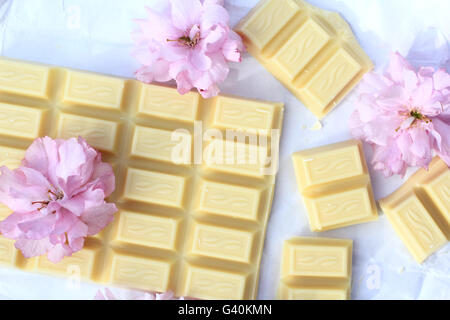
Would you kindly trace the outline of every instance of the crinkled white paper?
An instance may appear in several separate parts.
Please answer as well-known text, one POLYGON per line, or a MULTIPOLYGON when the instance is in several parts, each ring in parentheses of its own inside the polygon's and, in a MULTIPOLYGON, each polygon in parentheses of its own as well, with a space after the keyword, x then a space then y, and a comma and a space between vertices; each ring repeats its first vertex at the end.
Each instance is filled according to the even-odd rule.
MULTIPOLYGON (((446 246, 421 266, 414 261, 383 215, 375 222, 314 235, 309 230, 306 213, 298 193, 290 156, 293 152, 349 139, 348 120, 354 108, 354 93, 322 122, 323 128, 315 131, 316 118, 254 59, 248 55, 241 64, 233 65, 230 77, 222 86, 223 92, 253 98, 282 101, 286 104, 284 128, 281 146, 280 170, 272 213, 268 228, 261 268, 259 299, 274 299, 279 280, 280 254, 283 240, 299 235, 349 238, 354 239, 353 288, 352 299, 450 299, 450 245, 446 246)), ((0 54, 9 57, 122 76, 131 77, 137 66, 130 53, 132 47, 130 33, 135 27, 131 19, 145 17, 144 6, 160 6, 160 0, 92 0, 88 1, 76 0, 0 0, 0 54)), ((448 17, 450 2, 446 0, 309 0, 313 4, 323 8, 340 12, 352 26, 359 40, 380 71, 384 69, 392 50, 408 56, 415 65, 449 65, 450 21, 448 17)), ((26 273, 0 267, 0 298, 13 299, 92 299, 99 287, 79 282, 75 273, 68 280, 26 273)), ((405 182, 399 177, 387 179, 378 173, 371 171, 376 198, 385 197, 405 182)), ((237 23, 259 0, 226 0, 233 24, 237 23)))

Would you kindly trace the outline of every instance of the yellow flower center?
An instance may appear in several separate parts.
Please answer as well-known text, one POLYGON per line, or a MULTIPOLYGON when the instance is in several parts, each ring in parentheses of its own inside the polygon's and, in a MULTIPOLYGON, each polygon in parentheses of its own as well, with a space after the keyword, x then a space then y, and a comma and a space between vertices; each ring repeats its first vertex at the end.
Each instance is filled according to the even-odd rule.
POLYGON ((431 123, 432 119, 429 118, 421 113, 417 110, 412 110, 409 112, 405 112, 401 113, 402 115, 406 117, 402 125, 395 130, 397 132, 401 130, 402 129, 408 129, 410 128, 417 127, 417 122, 419 121, 423 121, 427 124, 431 123))
POLYGON ((410 116, 416 119, 417 120, 422 120, 424 117, 421 113, 415 110, 414 110, 410 112, 410 116))

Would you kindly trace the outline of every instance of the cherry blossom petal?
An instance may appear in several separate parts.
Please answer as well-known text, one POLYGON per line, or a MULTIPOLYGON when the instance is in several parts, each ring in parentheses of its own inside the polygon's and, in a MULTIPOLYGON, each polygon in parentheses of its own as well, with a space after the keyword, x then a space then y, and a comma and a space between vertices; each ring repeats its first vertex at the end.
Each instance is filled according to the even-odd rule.
POLYGON ((223 6, 224 4, 224 0, 203 0, 204 6, 217 5, 223 6))
POLYGON ((56 176, 66 182, 68 178, 72 176, 76 176, 80 175, 80 168, 87 160, 86 152, 82 146, 78 143, 77 139, 73 138, 66 141, 68 142, 63 144, 58 148, 58 156, 59 160, 57 165, 55 168, 56 176))
POLYGON ((391 55, 391 58, 390 63, 387 69, 387 74, 390 78, 391 80, 400 85, 404 85, 404 72, 408 70, 413 70, 413 69, 407 60, 397 52, 391 55))
POLYGON ((22 251, 26 257, 38 256, 47 253, 48 259, 55 263, 77 251, 81 250, 89 230, 93 236, 113 220, 113 215, 117 210, 114 204, 105 203, 105 197, 113 192, 115 185, 115 178, 111 166, 102 162, 101 155, 81 138, 74 138, 67 140, 52 140, 47 137, 36 139, 27 151, 21 167, 12 171, 5 167, 0 168, 0 201, 15 211, 0 223, 0 231, 4 236, 16 240, 16 247, 22 251), (95 217, 90 215, 90 208, 97 208, 95 217), (90 218, 85 221, 81 216, 85 214, 90 218))
MULTIPOLYGON (((178 298, 174 296, 173 292, 169 291, 164 293, 150 292, 145 292, 133 291, 131 295, 130 300, 185 300, 184 297, 178 298)), ((117 297, 109 288, 105 288, 104 293, 100 290, 98 290, 94 298, 96 300, 122 300, 117 297)))
POLYGON ((193 66, 197 69, 201 71, 206 71, 210 69, 212 64, 211 60, 207 55, 202 52, 198 50, 193 50, 192 54, 191 55, 191 62, 193 66))
POLYGON ((234 31, 230 31, 230 35, 229 39, 224 42, 223 47, 223 53, 226 60, 233 62, 241 62, 242 58, 242 52, 246 51, 245 50, 245 47, 240 39, 239 35, 237 35, 234 31))
POLYGON ((25 221, 18 224, 18 228, 22 231, 24 236, 28 239, 38 240, 49 236, 53 229, 57 221, 57 215, 49 213, 51 214, 42 214, 38 217, 36 219, 30 220, 25 221))
POLYGON ((229 16, 223 5, 223 1, 217 0, 169 0, 170 11, 161 13, 149 12, 149 19, 136 21, 139 29, 132 33, 132 38, 136 45, 133 54, 142 66, 135 73, 137 79, 146 83, 175 80, 179 94, 185 94, 195 87, 205 97, 211 97, 219 93, 218 84, 224 81, 229 71, 227 61, 234 62, 240 62, 245 48, 239 35, 229 27, 229 16))
POLYGON ((414 71, 410 70, 405 70, 404 73, 403 77, 404 79, 404 87, 408 96, 412 94, 416 89, 418 86, 418 77, 416 73, 414 71))
POLYGON ((389 79, 381 75, 374 73, 366 73, 363 78, 363 80, 359 86, 359 90, 360 94, 368 94, 372 95, 377 94, 383 94, 387 90, 388 90, 392 87, 394 83, 389 79))
POLYGON ((159 42, 166 41, 167 39, 171 39, 179 37, 181 33, 171 24, 169 19, 167 19, 159 14, 159 13, 154 11, 150 8, 146 7, 147 19, 136 19, 135 21, 140 27, 144 32, 138 32, 136 31, 132 34, 136 35, 138 34, 142 35, 145 40, 155 40, 159 42))
POLYGON ((156 47, 155 48, 154 41, 152 41, 148 43, 142 43, 141 46, 140 46, 133 50, 133 55, 138 61, 140 63, 145 66, 150 66, 154 63, 160 58, 161 54, 160 49, 156 47))
POLYGON ((196 22, 200 17, 202 13, 202 3, 198 0, 170 0, 171 8, 171 16, 173 25, 180 30, 187 30, 191 28, 196 22))
POLYGON ((230 18, 228 13, 226 9, 221 5, 214 3, 208 2, 204 4, 204 8, 203 19, 201 24, 201 28, 202 32, 204 32, 216 25, 220 25, 227 26, 229 22, 230 18))
POLYGON ((10 170, 6 167, 0 167, 0 202, 2 203, 14 211, 25 212, 36 211, 41 206, 38 204, 33 204, 34 201, 39 201, 46 200, 48 196, 47 192, 50 186, 49 182, 43 177, 41 173, 33 169, 22 167, 13 171, 10 170))
POLYGON ((387 146, 392 137, 392 132, 395 132, 398 127, 399 129, 399 120, 391 117, 381 116, 376 118, 372 121, 367 124, 364 128, 364 135, 369 138, 366 140, 377 145, 387 146))
MULTIPOLYGON (((78 251, 82 249, 84 244, 85 238, 88 234, 88 227, 86 224, 79 220, 77 220, 77 222, 71 226, 67 233, 67 238, 69 245, 74 252, 78 251)), ((110 219, 110 221, 108 223, 112 221, 110 219)))
POLYGON ((25 258, 29 258, 42 255, 44 254, 53 247, 48 238, 44 238, 39 240, 32 240, 23 238, 18 240, 15 243, 15 247, 21 251, 25 258))
POLYGON ((96 295, 94 299, 97 300, 118 300, 109 288, 105 288, 105 295, 99 290, 96 295))
POLYGON ((200 29, 199 25, 195 24, 196 25, 193 25, 189 32, 189 38, 191 39, 195 39, 200 33, 200 29))
POLYGON ((195 87, 199 88, 201 94, 205 99, 210 98, 218 94, 219 89, 216 84, 216 83, 224 80, 228 75, 229 70, 224 60, 216 59, 216 64, 208 71, 210 72, 205 73, 198 79, 194 83, 195 87))
POLYGON ((103 205, 86 210, 81 217, 82 221, 88 226, 87 234, 92 235, 96 234, 100 231, 113 220, 114 215, 118 210, 114 204, 106 203, 103 205))
POLYGON ((179 73, 175 79, 176 79, 177 83, 177 89, 179 93, 183 95, 189 92, 193 87, 193 86, 188 75, 188 72, 186 71, 179 73))
POLYGON ((48 249, 47 256, 48 260, 54 263, 56 263, 60 262, 63 258, 67 256, 71 256, 73 252, 70 248, 69 246, 62 244, 58 244, 53 246, 52 246, 48 249))
POLYGON ((146 66, 139 69, 136 73, 136 78, 140 81, 147 83, 151 83, 154 81, 161 82, 165 82, 171 79, 168 75, 170 64, 163 60, 159 60, 155 62, 150 66, 146 66))
POLYGON ((45 176, 47 176, 50 163, 55 163, 57 158, 56 147, 56 142, 49 137, 45 137, 41 139, 36 139, 29 147, 26 152, 25 157, 23 161, 23 165, 30 168, 34 169, 38 171, 45 176))
POLYGON ((439 90, 440 91, 447 88, 450 88, 450 74, 449 74, 444 70, 446 69, 439 69, 433 76, 434 86, 435 90, 439 90))
POLYGON ((0 232, 4 237, 12 239, 16 239, 22 235, 22 231, 19 229, 18 224, 28 220, 33 219, 40 214, 38 211, 34 212, 28 213, 14 212, 4 219, 4 220, 0 222, 0 232))
POLYGON ((418 106, 418 107, 426 105, 431 99, 433 92, 433 82, 431 78, 426 78, 417 88, 417 89, 412 92, 411 93, 411 97, 412 103, 414 107, 418 106))
POLYGON ((143 66, 135 72, 135 75, 136 79, 144 83, 151 83, 154 81, 154 77, 152 67, 147 66, 143 66))
POLYGON ((431 162, 432 158, 431 147, 431 143, 429 134, 424 130, 420 128, 417 128, 410 130, 410 135, 413 142, 409 147, 411 152, 414 154, 414 158, 417 166, 423 166, 422 163, 427 163, 431 162))
POLYGON ((210 31, 203 41, 203 45, 201 49, 202 50, 206 52, 216 52, 222 50, 228 38, 227 30, 221 27, 214 28, 216 29, 210 31))
POLYGON ((115 189, 115 176, 111 165, 108 163, 101 162, 101 157, 98 157, 96 164, 92 173, 91 179, 96 182, 94 187, 102 189, 105 197, 110 196, 115 189))
POLYGON ((432 67, 421 67, 418 72, 418 76, 420 81, 422 81, 426 78, 433 77, 434 72, 435 74, 435 69, 432 67))
POLYGON ((409 63, 397 53, 392 55, 390 64, 384 77, 371 73, 365 76, 360 87, 358 107, 352 115, 350 122, 350 128, 353 135, 371 145, 374 151, 372 160, 375 170, 380 170, 387 176, 398 174, 404 176, 408 167, 427 167, 432 159, 433 151, 450 165, 450 92, 447 88, 449 83, 449 76, 443 69, 436 71, 432 68, 423 67, 416 73, 409 63))
POLYGON ((437 152, 443 161, 445 161, 450 168, 450 116, 439 117, 433 118, 433 127, 435 131, 439 134, 441 138, 441 142, 440 146, 437 146, 437 152))
POLYGON ((209 87, 200 90, 200 94, 201 94, 203 98, 208 99, 217 96, 219 92, 219 89, 217 85, 213 84, 212 83, 209 87))

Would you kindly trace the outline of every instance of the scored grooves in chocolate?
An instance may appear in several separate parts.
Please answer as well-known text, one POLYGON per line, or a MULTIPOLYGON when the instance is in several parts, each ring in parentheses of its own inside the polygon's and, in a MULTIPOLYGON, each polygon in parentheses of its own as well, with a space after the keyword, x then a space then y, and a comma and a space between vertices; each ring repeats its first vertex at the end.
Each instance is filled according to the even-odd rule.
MULTIPOLYGON (((282 130, 283 104, 223 96, 204 101, 197 92, 181 96, 174 89, 161 86, 142 84, 136 81, 59 68, 24 63, 2 58, 0 64, 5 71, 0 77, 0 115, 5 115, 8 120, 0 119, 0 164, 16 167, 25 150, 34 138, 46 135, 63 138, 81 135, 93 146, 102 151, 104 159, 113 165, 116 175, 117 188, 108 200, 117 203, 119 210, 113 223, 98 235, 88 239, 83 250, 55 265, 43 257, 25 259, 14 248, 11 240, 0 238, 0 263, 13 265, 21 269, 70 276, 75 273, 88 280, 150 291, 174 291, 176 295, 201 298, 234 299, 256 299, 259 270, 266 228, 274 191, 275 175, 264 175, 261 170, 267 163, 228 165, 201 163, 175 165, 170 161, 168 151, 172 146, 168 134, 177 129, 183 129, 185 134, 195 135, 194 121, 202 121, 204 129, 215 129, 224 133, 227 128, 237 129, 282 130), (23 106, 29 111, 38 112, 43 118, 8 112, 2 107, 3 103, 23 106), (33 123, 38 123, 37 128, 26 130, 33 123)), ((2 206, 0 216, 4 217, 10 212, 2 206)), ((213 140, 203 144, 203 148, 217 141, 213 140)))
POLYGON ((393 227, 405 244, 415 259, 420 263, 426 260, 429 256, 447 243, 450 239, 450 170, 445 162, 436 156, 431 163, 428 170, 422 168, 415 173, 411 178, 396 191, 384 199, 380 200, 380 206, 388 218, 393 227))
POLYGON ((298 152, 292 156, 298 186, 307 210, 311 230, 319 232, 377 220, 378 216, 370 178, 361 142, 356 139, 298 152))
POLYGON ((281 82, 307 107, 319 118, 326 116, 355 86, 363 76, 367 72, 373 68, 373 64, 358 43, 350 27, 339 14, 315 7, 302 0, 262 0, 238 25, 235 30, 243 37, 249 52, 281 82))
POLYGON ((297 237, 285 241, 283 246, 280 283, 277 296, 281 299, 296 300, 346 300, 350 298, 352 273, 352 262, 353 240, 343 239, 315 238, 297 237))

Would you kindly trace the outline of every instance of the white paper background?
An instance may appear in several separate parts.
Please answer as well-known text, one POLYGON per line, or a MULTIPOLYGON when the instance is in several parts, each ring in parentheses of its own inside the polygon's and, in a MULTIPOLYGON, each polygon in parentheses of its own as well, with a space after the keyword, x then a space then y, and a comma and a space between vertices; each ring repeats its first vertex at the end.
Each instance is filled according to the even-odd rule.
MULTIPOLYGON (((377 222, 350 227, 317 235, 311 234, 302 202, 297 190, 290 156, 293 152, 349 139, 348 120, 354 108, 354 94, 350 95, 342 104, 323 121, 323 129, 318 131, 310 130, 316 121, 313 115, 298 101, 253 58, 247 55, 241 64, 232 66, 231 76, 222 86, 223 92, 253 98, 286 102, 284 129, 281 146, 280 167, 276 192, 261 268, 259 299, 274 299, 279 277, 280 254, 283 240, 297 235, 350 238, 354 240, 353 299, 450 299, 450 245, 446 246, 421 266, 414 261, 383 215, 377 222)), ((135 27, 131 19, 145 17, 144 5, 153 6, 160 0, 60 0, 0 0, 0 54, 9 57, 122 76, 131 77, 137 66, 130 55, 131 47, 130 33, 135 27)), ((446 39, 450 39, 450 2, 445 0, 309 0, 312 4, 341 13, 351 25, 364 48, 380 70, 386 65, 391 51, 397 50, 406 56, 414 46, 411 56, 415 63, 442 64, 449 66, 448 55, 449 49, 446 39), (424 34, 435 37, 436 41, 423 42, 424 34)), ((0 267, 0 298, 11 299, 92 299, 100 286, 76 282, 76 277, 68 280, 30 274, 0 267)), ((375 195, 379 199, 391 193, 404 181, 398 177, 387 179, 378 173, 371 171, 375 195)), ((225 2, 235 25, 259 0, 229 0, 225 2)))

